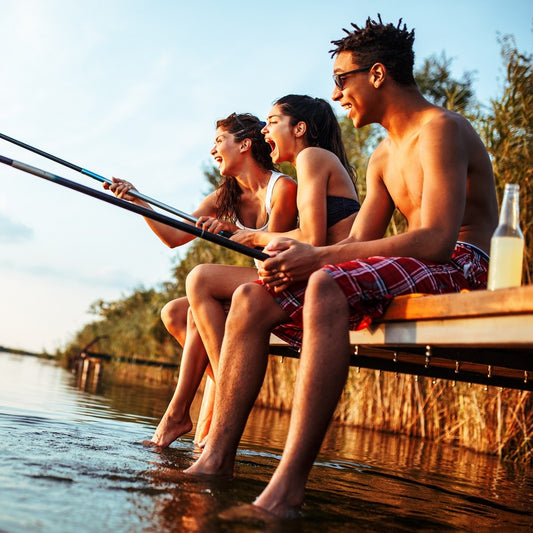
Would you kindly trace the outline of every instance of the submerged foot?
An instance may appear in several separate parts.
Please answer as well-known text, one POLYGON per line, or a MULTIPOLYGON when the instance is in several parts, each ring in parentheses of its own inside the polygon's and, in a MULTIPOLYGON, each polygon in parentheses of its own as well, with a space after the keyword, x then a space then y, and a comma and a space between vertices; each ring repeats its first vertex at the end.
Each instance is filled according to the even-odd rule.
MULTIPOLYGON (((280 522, 281 518, 289 518, 287 517, 279 517, 255 505, 247 504, 243 504, 231 507, 218 513, 218 517, 225 522, 236 522, 240 525, 245 524, 253 525, 261 527, 261 531, 265 525, 273 525, 280 522)), ((290 517, 291 518, 299 518, 301 515, 290 517)))
POLYGON ((193 425, 190 416, 179 420, 172 419, 170 415, 165 414, 157 427, 151 440, 145 442, 148 446, 152 446, 161 450, 167 447, 178 438, 192 430, 193 425))
POLYGON ((271 482, 265 489, 256 499, 253 503, 254 506, 280 519, 293 519, 302 517, 301 507, 304 498, 304 494, 302 490, 288 490, 288 487, 283 483, 279 483, 277 486, 271 482))
POLYGON ((211 456, 204 449, 199 459, 183 472, 186 474, 193 476, 205 476, 225 478, 229 479, 233 477, 233 470, 234 462, 211 456))
POLYGON ((269 516, 273 519, 287 519, 291 520, 303 517, 302 516, 301 506, 292 506, 280 504, 267 509, 258 505, 257 500, 249 507, 252 507, 265 516, 269 516))

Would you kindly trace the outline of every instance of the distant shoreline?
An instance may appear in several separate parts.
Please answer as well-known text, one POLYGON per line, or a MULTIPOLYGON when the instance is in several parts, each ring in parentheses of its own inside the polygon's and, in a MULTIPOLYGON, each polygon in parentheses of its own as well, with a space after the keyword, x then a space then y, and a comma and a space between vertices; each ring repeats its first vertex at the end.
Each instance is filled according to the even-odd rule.
POLYGON ((51 355, 46 353, 38 353, 29 351, 22 349, 16 349, 5 347, 0 345, 0 352, 4 352, 17 355, 25 355, 43 358, 53 358, 55 357, 51 355))

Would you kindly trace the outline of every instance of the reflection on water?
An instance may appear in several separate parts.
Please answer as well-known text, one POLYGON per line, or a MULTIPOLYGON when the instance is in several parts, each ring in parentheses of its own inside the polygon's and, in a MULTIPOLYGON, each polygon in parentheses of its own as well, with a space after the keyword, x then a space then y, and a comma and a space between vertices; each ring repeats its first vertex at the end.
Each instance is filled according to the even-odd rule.
POLYGON ((239 453, 234 480, 191 479, 181 473, 201 453, 192 443, 192 433, 159 455, 139 444, 151 435, 172 393, 168 387, 147 388, 108 384, 101 393, 90 393, 77 389, 74 376, 50 362, 0 352, 0 531, 83 532, 206 531, 399 531, 531 531, 533 527, 533 475, 501 464, 497 459, 448 446, 437 445, 419 440, 342 427, 332 427, 310 478, 303 518, 289 523, 267 524, 261 516, 250 514, 247 506, 265 486, 279 459, 288 423, 288 415, 268 410, 255 410, 247 427, 239 453))

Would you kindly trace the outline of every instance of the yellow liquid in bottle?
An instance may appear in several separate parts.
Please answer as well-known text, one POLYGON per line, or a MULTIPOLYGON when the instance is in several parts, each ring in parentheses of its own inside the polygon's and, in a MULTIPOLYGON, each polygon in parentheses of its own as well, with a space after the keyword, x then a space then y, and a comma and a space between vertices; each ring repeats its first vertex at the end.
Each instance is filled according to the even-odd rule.
POLYGON ((507 237, 492 237, 491 242, 490 261, 488 279, 488 289, 493 290, 501 288, 520 286, 521 284, 524 243, 523 239, 515 237, 507 237))

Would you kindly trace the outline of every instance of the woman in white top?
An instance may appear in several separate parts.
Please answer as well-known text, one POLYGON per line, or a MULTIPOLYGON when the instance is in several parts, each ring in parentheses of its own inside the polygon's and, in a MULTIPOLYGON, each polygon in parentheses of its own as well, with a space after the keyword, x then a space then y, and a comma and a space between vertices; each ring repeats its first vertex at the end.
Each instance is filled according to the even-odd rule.
MULTIPOLYGON (((297 219, 296 198, 296 181, 274 170, 269 147, 261 133, 264 123, 251 114, 233 114, 217 123, 214 146, 211 153, 224 179, 220 187, 205 198, 192 214, 197 220, 196 225, 216 234, 222 231, 232 233, 241 230, 286 231, 295 227, 297 219)), ((188 318, 188 299, 184 297, 168 302, 161 312, 162 319, 167 329, 183 347, 178 383, 172 400, 152 439, 153 443, 164 447, 181 435, 191 430, 192 426, 189 409, 205 370, 209 363, 206 352, 192 319, 188 318)), ((150 227, 165 244, 172 248, 182 245, 194 239, 193 235, 146 218, 150 227)), ((127 193, 135 187, 127 181, 113 178, 113 185, 104 184, 104 188, 109 189, 117 196, 148 208, 149 204, 127 193)), ((242 267, 243 282, 257 279, 257 270, 252 267, 242 267)), ((230 295, 235 288, 231 279, 231 287, 225 287, 225 278, 216 281, 230 295)))

